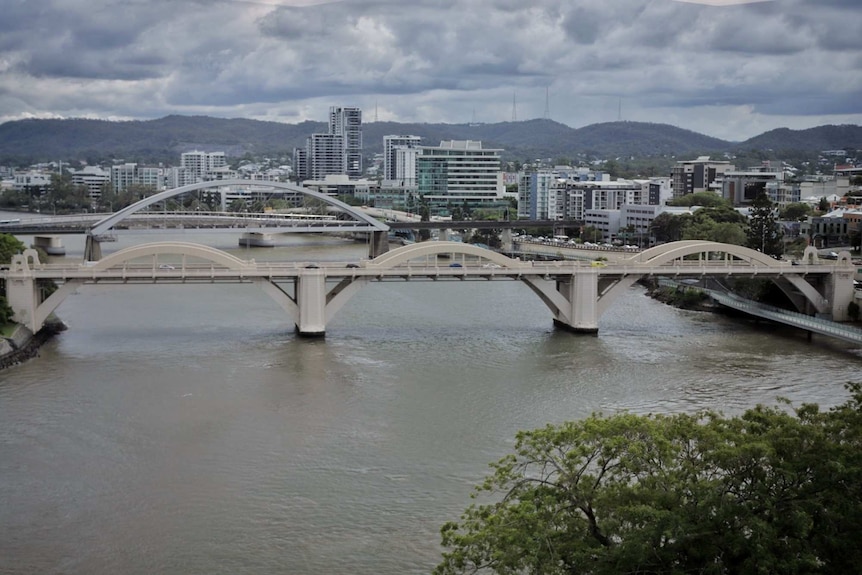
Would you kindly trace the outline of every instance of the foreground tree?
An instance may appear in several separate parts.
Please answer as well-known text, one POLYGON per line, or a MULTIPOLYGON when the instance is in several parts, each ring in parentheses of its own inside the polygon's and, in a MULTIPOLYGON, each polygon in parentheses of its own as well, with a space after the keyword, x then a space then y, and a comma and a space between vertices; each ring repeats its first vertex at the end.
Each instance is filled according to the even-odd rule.
POLYGON ((0 264, 11 264, 12 256, 14 255, 22 253, 26 246, 24 243, 19 240, 12 234, 2 233, 0 236, 0 264))
POLYGON ((776 257, 780 256, 783 251, 781 229, 776 220, 775 208, 765 192, 761 192, 751 203, 747 236, 746 246, 771 256, 776 257))
POLYGON ((515 452, 493 465, 494 473, 478 488, 477 497, 496 494, 497 501, 471 505, 458 523, 448 523, 442 528, 443 560, 434 573, 564 574, 677 573, 730 574, 765 573, 776 574, 856 572, 862 559, 862 412, 861 386, 851 385, 852 398, 843 405, 824 413, 815 405, 805 405, 791 412, 760 406, 732 419, 713 412, 667 416, 618 415, 588 419, 518 434, 515 452))

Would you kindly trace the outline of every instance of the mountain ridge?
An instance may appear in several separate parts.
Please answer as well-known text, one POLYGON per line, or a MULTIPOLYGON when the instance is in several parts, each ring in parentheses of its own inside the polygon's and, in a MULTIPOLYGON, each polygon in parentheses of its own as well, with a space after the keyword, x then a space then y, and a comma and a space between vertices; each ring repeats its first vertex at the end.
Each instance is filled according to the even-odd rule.
MULTIPOLYGON (((363 124, 364 153, 367 157, 382 150, 383 135, 408 134, 422 137, 425 145, 437 146, 441 140, 479 140, 485 147, 502 149, 503 159, 650 157, 732 153, 736 150, 801 151, 813 152, 830 149, 862 149, 862 127, 855 125, 825 125, 803 130, 775 129, 741 142, 730 142, 667 124, 624 121, 601 123, 575 129, 547 118, 488 124, 460 124, 375 122, 363 124)), ((146 162, 175 162, 180 153, 191 150, 224 151, 229 157, 240 157, 245 154, 283 156, 304 145, 308 135, 327 131, 327 123, 310 121, 293 124, 237 118, 171 115, 159 119, 119 121, 84 119, 25 119, 0 124, 0 164, 24 165, 41 161, 78 160, 96 163, 107 159, 146 162)))

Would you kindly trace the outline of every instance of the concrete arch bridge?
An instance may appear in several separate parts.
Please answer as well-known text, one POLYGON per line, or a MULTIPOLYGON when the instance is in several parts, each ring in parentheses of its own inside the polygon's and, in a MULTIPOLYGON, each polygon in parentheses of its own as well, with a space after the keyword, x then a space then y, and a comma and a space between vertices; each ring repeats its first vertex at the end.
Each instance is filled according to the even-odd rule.
POLYGON ((570 261, 525 262, 465 243, 432 241, 400 247, 373 259, 321 264, 310 262, 261 262, 246 260, 207 246, 181 242, 163 242, 144 244, 124 249, 95 262, 76 264, 42 264, 33 249, 15 257, 9 269, 0 271, 0 277, 6 281, 7 297, 17 321, 37 332, 50 313, 72 293, 86 284, 118 285, 171 283, 193 285, 204 283, 254 283, 277 302, 293 320, 299 335, 322 336, 328 323, 359 289, 374 281, 449 280, 522 281, 546 304, 557 326, 574 332, 597 333, 599 319, 619 295, 644 276, 683 278, 764 276, 781 285, 803 312, 830 314, 837 320, 846 320, 847 307, 852 300, 854 269, 845 251, 837 261, 821 262, 812 249, 801 266, 779 261, 747 248, 710 242, 688 241, 664 244, 611 264, 570 261), (42 288, 49 279, 60 287, 48 295, 42 288))

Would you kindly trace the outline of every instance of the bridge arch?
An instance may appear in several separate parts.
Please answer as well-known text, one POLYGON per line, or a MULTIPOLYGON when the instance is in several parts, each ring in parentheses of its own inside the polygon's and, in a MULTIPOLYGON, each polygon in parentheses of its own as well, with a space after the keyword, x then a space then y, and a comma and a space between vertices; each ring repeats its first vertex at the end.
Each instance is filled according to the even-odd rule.
POLYGON ((196 183, 160 192, 139 201, 116 212, 94 224, 89 233, 91 237, 104 234, 117 224, 131 215, 152 205, 188 192, 225 186, 248 186, 269 187, 295 193, 300 193, 319 200, 329 205, 339 208, 353 217, 368 224, 371 230, 385 232, 390 229, 387 225, 335 198, 295 184, 280 182, 267 182, 243 179, 228 179, 196 183))
POLYGON ((221 250, 200 244, 181 242, 156 242, 134 246, 120 250, 98 261, 91 267, 95 270, 103 271, 124 263, 145 257, 164 255, 175 255, 199 258, 232 270, 242 270, 247 262, 221 250))
MULTIPOLYGON (((751 248, 730 244, 698 240, 688 240, 662 244, 643 251, 629 258, 619 260, 620 264, 647 265, 653 266, 667 264, 691 255, 714 253, 722 253, 747 262, 754 268, 780 268, 788 264, 751 248)), ((803 276, 805 268, 803 263, 799 274, 783 274, 778 278, 773 278, 778 287, 788 295, 789 299, 793 300, 786 284, 791 284, 818 313, 826 313, 829 309, 829 300, 825 297, 810 283, 803 276)), ((602 312, 621 290, 614 286, 603 295, 602 312)), ((818 260, 815 249, 808 247, 805 254, 807 264, 817 264, 818 260)), ((850 265, 848 253, 847 259, 839 259, 839 265, 850 265)))
POLYGON ((658 245, 643 251, 629 258, 621 259, 619 263, 662 265, 687 256, 708 253, 723 253, 748 262, 753 265, 769 267, 780 267, 784 264, 770 256, 747 247, 730 244, 698 240, 685 240, 658 245))
POLYGON ((397 248, 366 262, 366 267, 373 268, 390 269, 417 258, 445 254, 460 254, 474 256, 488 261, 509 269, 516 269, 531 266, 530 262, 523 262, 484 248, 459 242, 429 241, 404 246, 397 248))

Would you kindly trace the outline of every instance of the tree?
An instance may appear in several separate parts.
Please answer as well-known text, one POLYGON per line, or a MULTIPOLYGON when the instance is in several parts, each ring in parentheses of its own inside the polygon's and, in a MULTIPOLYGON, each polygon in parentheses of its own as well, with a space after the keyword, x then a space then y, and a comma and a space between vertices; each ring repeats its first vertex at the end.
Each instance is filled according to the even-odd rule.
POLYGON ((27 246, 11 234, 3 233, 0 236, 0 264, 10 264, 12 260, 12 256, 23 252, 26 247, 27 246))
POLYGON ((703 191, 685 195, 672 199, 668 205, 689 207, 694 206, 712 207, 723 206, 730 206, 729 202, 721 196, 714 192, 708 191, 703 191))
POLYGON ((600 241, 602 238, 602 232, 597 228, 593 226, 585 226, 580 230, 580 235, 581 239, 585 242, 589 241, 594 243, 600 241))
POLYGON ((818 211, 822 213, 825 213, 829 211, 830 204, 829 203, 826 197, 821 197, 821 198, 818 205, 818 211))
POLYGON ((685 215, 688 217, 676 216, 668 212, 663 212, 656 217, 652 222, 650 228, 652 234, 659 243, 679 240, 682 236, 682 231, 684 224, 691 216, 685 215))
POLYGON ((776 221, 774 206, 765 192, 761 192, 751 203, 747 236, 746 246, 771 256, 776 257, 780 256, 783 250, 781 230, 776 221))
POLYGON ((441 530, 444 553, 436 575, 485 572, 504 574, 607 574, 630 573, 682 574, 797 573, 818 574, 856 572, 862 557, 862 434, 862 386, 848 385, 852 399, 827 412, 810 403, 793 410, 758 406, 735 418, 708 411, 692 415, 595 415, 587 419, 518 433, 514 452, 492 465, 493 473, 477 489, 477 495, 494 499, 469 506, 459 521, 445 524, 441 530))
POLYGON ((813 213, 813 210, 809 204, 802 202, 794 202, 786 205, 780 212, 780 217, 782 220, 795 221, 804 221, 807 217, 813 213))

